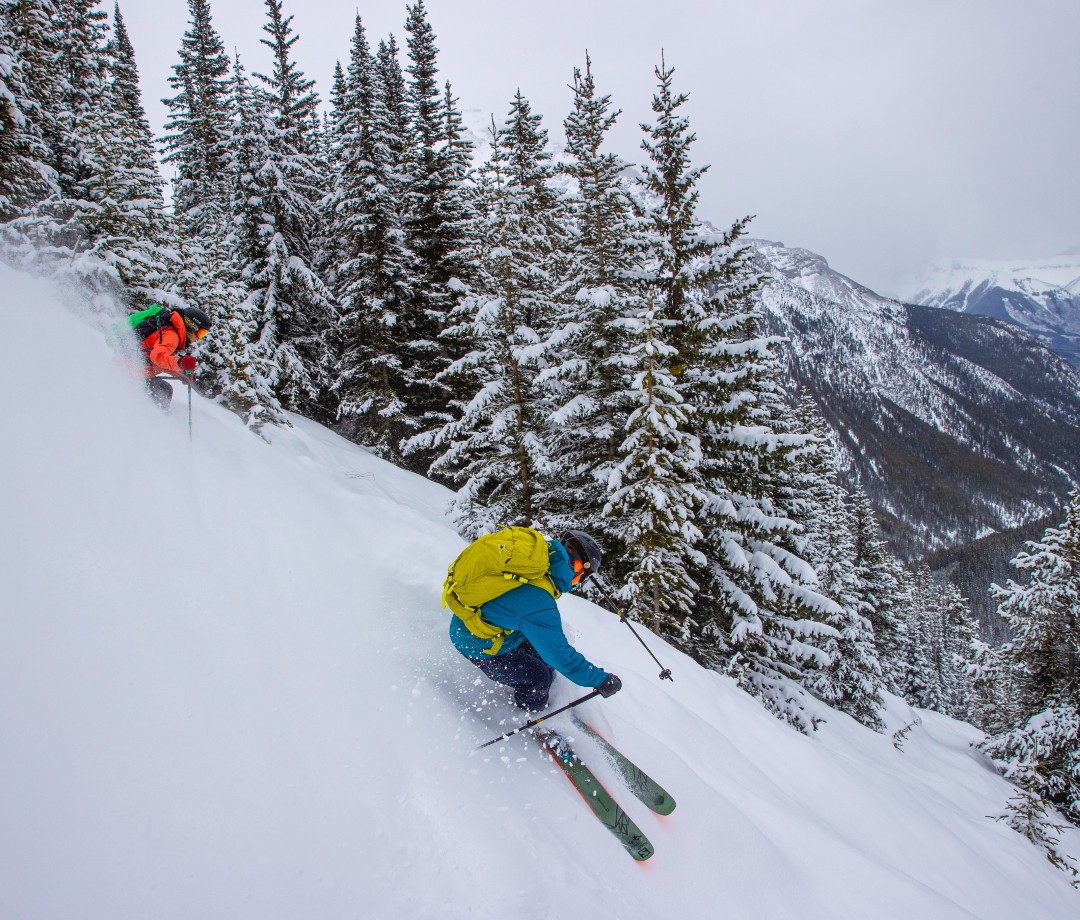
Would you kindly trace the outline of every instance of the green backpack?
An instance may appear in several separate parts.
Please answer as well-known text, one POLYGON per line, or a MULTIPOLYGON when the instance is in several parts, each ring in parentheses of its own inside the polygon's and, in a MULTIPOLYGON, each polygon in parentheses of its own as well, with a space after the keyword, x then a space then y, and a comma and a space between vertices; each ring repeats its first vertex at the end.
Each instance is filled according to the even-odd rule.
POLYGON ((538 531, 524 527, 509 527, 477 539, 465 549, 449 567, 442 594, 442 608, 448 607, 460 618, 471 633, 479 638, 492 641, 492 646, 483 653, 491 656, 497 654, 504 638, 512 631, 500 628, 483 619, 479 609, 484 603, 499 597, 522 584, 530 584, 542 588, 558 600, 560 593, 550 576, 550 562, 548 541, 538 531))
POLYGON ((140 342, 153 333, 172 326, 172 308, 154 304, 144 310, 131 314, 128 318, 128 324, 140 342))
POLYGON ((155 304, 143 310, 134 313, 125 318, 114 323, 108 331, 108 339, 111 345, 118 350, 130 347, 130 337, 134 334, 136 343, 141 344, 149 335, 172 327, 172 315, 174 311, 169 307, 155 304))

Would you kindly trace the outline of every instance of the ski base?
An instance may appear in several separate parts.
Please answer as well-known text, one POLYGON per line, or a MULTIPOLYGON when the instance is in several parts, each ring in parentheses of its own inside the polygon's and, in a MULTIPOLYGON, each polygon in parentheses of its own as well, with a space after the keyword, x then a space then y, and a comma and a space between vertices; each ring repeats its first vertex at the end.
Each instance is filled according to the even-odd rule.
POLYGON ((558 734, 550 730, 539 729, 532 732, 589 806, 596 816, 635 860, 642 861, 649 859, 655 853, 653 845, 572 749, 558 734))
POLYGON ((575 716, 573 721, 576 726, 600 746, 633 795, 657 814, 666 816, 672 813, 676 806, 675 799, 660 785, 589 725, 575 716))

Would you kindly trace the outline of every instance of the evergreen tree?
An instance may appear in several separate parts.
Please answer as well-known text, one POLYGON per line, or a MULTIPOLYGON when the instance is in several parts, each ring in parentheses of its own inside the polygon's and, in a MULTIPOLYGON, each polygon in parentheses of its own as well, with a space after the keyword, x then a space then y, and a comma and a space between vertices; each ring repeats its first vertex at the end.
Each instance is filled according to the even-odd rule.
POLYGON ((346 109, 340 121, 341 145, 341 170, 334 195, 334 210, 346 251, 338 275, 338 296, 343 309, 336 333, 340 346, 335 391, 339 399, 338 415, 346 432, 390 459, 401 459, 401 441, 414 430, 406 394, 411 373, 406 355, 414 318, 415 257, 409 248, 403 228, 403 191, 400 92, 395 57, 384 42, 381 62, 371 55, 362 22, 357 16, 346 86, 346 109))
POLYGON ((314 81, 306 78, 299 69, 292 55, 292 50, 299 37, 293 34, 292 25, 293 15, 285 16, 283 10, 283 0, 264 0, 269 17, 263 29, 268 36, 259 40, 272 52, 274 66, 270 75, 255 74, 272 98, 271 109, 279 136, 279 145, 294 156, 301 157, 313 155, 315 148, 315 133, 318 127, 318 97, 313 91, 314 81))
MULTIPOLYGON (((76 266, 71 251, 86 253, 95 240, 86 238, 87 227, 75 218, 78 201, 94 207, 94 199, 86 183, 93 177, 92 163, 99 152, 86 149, 96 135, 95 122, 110 115, 96 111, 106 93, 104 13, 96 9, 97 0, 21 0, 4 8, 4 21, 10 24, 19 66, 12 76, 24 74, 17 111, 29 118, 35 136, 41 139, 44 161, 38 173, 47 184, 45 197, 34 196, 36 204, 5 227, 5 236, 31 264, 44 256, 51 259, 57 269, 78 271, 88 264, 81 259, 76 266)), ((100 263, 95 262, 94 277, 83 278, 89 289, 106 285, 116 291, 117 277, 110 271, 99 272, 100 263)))
POLYGON ((176 95, 164 100, 170 111, 164 142, 165 160, 177 169, 173 192, 174 209, 190 233, 200 237, 211 234, 222 238, 227 231, 231 194, 229 145, 232 132, 231 90, 229 76, 229 63, 222 40, 213 27, 208 0, 188 0, 190 24, 184 35, 179 55, 181 60, 168 80, 176 95))
POLYGON ((888 551, 880 534, 870 499, 861 487, 856 487, 852 500, 852 522, 854 541, 854 561, 860 607, 871 624, 877 656, 882 668, 882 676, 885 687, 894 693, 901 693, 902 656, 904 644, 900 610, 902 606, 900 564, 888 551))
POLYGON ((273 371, 268 376, 280 405, 321 419, 320 404, 329 385, 330 356, 326 344, 336 309, 331 294, 313 269, 314 257, 311 244, 321 212, 321 181, 314 158, 317 98, 310 91, 312 83, 303 76, 291 57, 297 38, 291 30, 292 17, 283 16, 281 0, 266 0, 268 15, 263 42, 273 51, 274 66, 270 76, 256 75, 265 88, 255 92, 242 88, 247 114, 247 153, 256 159, 240 175, 240 185, 250 198, 234 205, 234 232, 241 243, 243 280, 259 303, 261 347, 269 349, 273 371), (235 226, 243 220, 254 224, 240 230, 235 226))
POLYGON ((904 698, 911 704, 920 708, 943 711, 943 689, 941 685, 939 661, 941 653, 941 626, 940 591, 928 567, 923 563, 909 576, 910 598, 905 614, 906 624, 905 670, 901 687, 904 698))
POLYGON ((92 252, 103 257, 115 270, 127 289, 134 295, 136 304, 170 299, 165 292, 172 287, 173 269, 170 228, 164 209, 162 183, 145 137, 141 135, 138 122, 130 119, 125 100, 113 84, 107 84, 92 117, 86 116, 79 124, 83 163, 89 170, 83 182, 83 197, 69 202, 73 218, 92 252))
MULTIPOLYGON (((419 142, 414 107, 416 88, 415 82, 406 90, 396 45, 392 35, 387 42, 381 43, 376 66, 387 123, 386 143, 390 152, 390 188, 399 227, 404 236, 402 272, 407 279, 407 295, 400 298, 397 321, 391 331, 395 353, 400 357, 397 388, 401 410, 398 436, 391 453, 398 461, 418 471, 426 471, 432 455, 409 449, 409 440, 419 431, 430 429, 433 419, 444 418, 450 392, 437 376, 447 367, 445 350, 439 339, 447 321, 446 313, 451 301, 445 282, 433 284, 432 267, 414 247, 424 245, 431 256, 430 242, 418 229, 414 214, 417 186, 423 188, 424 206, 429 206, 428 196, 438 194, 444 199, 449 191, 433 183, 426 175, 415 170, 419 142)), ((446 177, 435 176, 436 183, 444 181, 446 177)))
POLYGON ((1006 804, 1006 814, 998 818, 1043 851, 1051 864, 1071 877, 1073 887, 1080 887, 1080 872, 1072 855, 1060 848, 1060 832, 1066 828, 1054 821, 1045 800, 1030 789, 1021 789, 1006 804))
POLYGON ((56 0, 56 15, 50 32, 56 47, 56 62, 59 68, 58 95, 49 102, 53 115, 46 123, 53 136, 45 138, 54 161, 50 164, 56 171, 62 196, 65 200, 74 201, 92 198, 85 185, 93 176, 92 157, 85 147, 95 136, 94 125, 98 106, 105 93, 106 14, 98 9, 99 0, 56 0))
POLYGON ((1080 824, 1080 489, 1071 494, 1061 527, 1047 529, 1041 540, 1027 543, 1028 548, 1013 559, 1013 566, 1030 574, 1026 586, 1010 580, 1007 585, 991 587, 1001 616, 1007 621, 1014 637, 1003 649, 1002 654, 1015 665, 1020 719, 1009 729, 987 739, 980 747, 1004 767, 1005 775, 1056 806, 1075 824, 1080 824))
MULTIPOLYGON (((607 482, 621 461, 628 414, 641 402, 641 374, 633 390, 626 385, 628 370, 641 361, 628 353, 629 339, 643 308, 635 274, 643 249, 641 228, 620 177, 627 164, 614 154, 602 151, 603 142, 619 113, 611 111, 610 96, 598 96, 588 57, 584 72, 574 69, 574 109, 565 122, 569 160, 561 170, 574 181, 574 195, 567 200, 572 235, 566 283, 567 309, 550 346, 562 356, 544 379, 553 394, 554 412, 551 422, 562 476, 566 483, 561 506, 549 510, 563 525, 607 529, 609 555, 625 558, 616 548, 614 531, 629 526, 612 517, 617 505, 601 516, 608 494, 607 482)), ((655 361, 650 347, 637 345, 648 353, 648 362, 655 361)), ((659 371, 652 369, 645 372, 649 380, 659 371)), ((649 327, 657 330, 655 317, 649 327)))
POLYGON ((942 629, 942 653, 940 657, 940 678, 943 689, 944 712, 956 719, 970 721, 975 697, 971 668, 974 663, 977 628, 971 613, 969 602, 954 584, 945 583, 941 603, 942 629))
MULTIPOLYGON (((451 395, 444 385, 431 385, 457 356, 441 336, 449 323, 449 315, 464 297, 471 276, 469 248, 473 221, 466 182, 470 168, 471 146, 461 131, 461 117, 448 82, 440 93, 435 37, 423 1, 410 5, 406 23, 408 58, 407 104, 409 116, 408 146, 403 166, 405 176, 404 217, 408 243, 417 260, 412 313, 413 337, 410 350, 409 414, 422 435, 438 429, 452 417, 448 410, 451 395)), ((435 455, 412 441, 407 446, 412 467, 426 470, 435 455)))
POLYGON ((114 40, 106 46, 101 14, 92 4, 66 0, 58 9, 58 58, 65 79, 64 90, 55 101, 53 124, 64 126, 67 132, 56 160, 66 170, 58 177, 62 197, 46 202, 37 217, 39 231, 61 246, 76 247, 83 253, 101 257, 108 270, 92 283, 109 285, 119 294, 132 296, 136 303, 174 301, 172 233, 164 207, 163 186, 153 154, 152 140, 139 97, 134 55, 121 18, 117 20, 114 40))
MULTIPOLYGON (((184 303, 195 304, 207 313, 215 322, 213 333, 200 342, 196 380, 203 393, 219 398, 234 385, 231 375, 236 369, 237 344, 230 339, 226 329, 234 320, 233 311, 245 298, 246 292, 234 267, 227 237, 207 233, 199 235, 186 214, 175 217, 176 229, 175 287, 184 303)), ((227 403, 247 420, 250 406, 241 406, 234 400, 227 403)))
POLYGON ((988 734, 995 735, 1007 731, 1020 720, 1020 711, 1017 702, 1017 695, 1011 660, 999 649, 976 638, 973 642, 967 671, 972 687, 972 701, 970 709, 970 721, 988 734))
POLYGON ((40 89, 51 82, 45 75, 48 52, 44 43, 48 18, 54 11, 48 0, 21 0, 0 6, 0 224, 22 215, 49 195, 59 193, 55 173, 49 166, 50 155, 44 138, 43 123, 46 116, 40 89))
POLYGON ((697 440, 686 432, 686 410, 667 366, 673 349, 663 341, 663 332, 672 322, 659 319, 650 307, 628 331, 636 341, 629 352, 638 362, 633 384, 638 400, 626 423, 626 440, 619 446, 622 459, 609 478, 610 497, 604 511, 604 527, 624 548, 618 556, 617 570, 626 583, 618 593, 631 616, 642 619, 655 631, 676 635, 688 646, 697 639, 692 618, 698 586, 687 571, 687 563, 705 563, 695 546, 701 536, 693 520, 693 508, 700 500, 691 475, 701 459, 697 440))
POLYGON ((673 69, 662 63, 656 70, 658 89, 653 99, 654 125, 642 125, 648 136, 642 145, 651 160, 642 172, 651 203, 646 283, 664 318, 672 320, 670 370, 689 411, 690 431, 701 444, 701 463, 694 476, 703 500, 696 513, 708 566, 694 577, 702 589, 697 600, 703 635, 715 648, 698 654, 708 663, 733 665, 742 685, 778 715, 805 730, 813 724, 790 685, 801 680, 808 662, 828 666, 829 657, 808 639, 836 633, 820 617, 836 605, 810 587, 815 578, 812 568, 785 544, 797 525, 783 514, 775 498, 787 452, 801 441, 784 435, 775 400, 775 341, 762 335, 763 315, 757 296, 758 280, 745 247, 738 245, 749 219, 740 220, 722 235, 700 226, 696 218, 697 184, 705 169, 690 168, 690 148, 695 138, 680 111, 688 96, 672 92, 673 69))
MULTIPOLYGON (((410 146, 411 125, 406 100, 406 88, 399 58, 399 50, 394 36, 390 35, 388 39, 380 41, 375 63, 375 76, 386 119, 384 140, 388 147, 389 161, 392 172, 403 186, 409 181, 405 173, 406 153, 410 146)), ((405 189, 399 189, 398 194, 403 197, 405 189)))
POLYGON ((229 333, 222 335, 225 387, 221 398, 254 429, 266 423, 288 423, 282 411, 282 393, 289 393, 306 372, 302 359, 281 328, 308 293, 320 293, 318 283, 292 257, 289 237, 281 228, 297 210, 304 211, 308 203, 285 182, 275 146, 276 130, 269 108, 270 99, 249 83, 238 60, 234 78, 234 103, 237 114, 236 134, 230 153, 230 173, 234 176, 233 227, 227 242, 232 262, 237 266, 244 297, 228 315, 229 333))
POLYGON ((799 482, 806 504, 804 509, 805 531, 796 542, 797 550, 814 566, 818 588, 836 605, 824 615, 824 620, 837 631, 837 635, 824 637, 820 645, 830 660, 829 666, 809 670, 803 684, 822 699, 877 731, 885 729, 880 714, 883 704, 881 697, 882 675, 867 607, 862 600, 856 564, 856 547, 844 490, 839 481, 839 463, 834 445, 813 402, 806 399, 801 408, 806 429, 813 435, 813 442, 799 451, 801 471, 799 482))
POLYGON ((432 437, 430 446, 443 451, 431 470, 463 484, 453 504, 462 529, 476 534, 498 522, 531 521, 542 525, 553 477, 548 437, 549 399, 537 379, 547 366, 545 342, 552 318, 560 312, 551 292, 558 290, 561 242, 560 203, 549 183, 554 172, 539 119, 519 90, 503 129, 492 128, 492 153, 481 178, 481 200, 485 217, 475 292, 457 309, 455 334, 474 344, 471 352, 451 366, 443 377, 474 397, 462 407, 462 417, 447 424, 432 437))
POLYGON ((112 41, 109 46, 113 90, 117 97, 117 107, 133 124, 132 129, 134 134, 140 138, 140 149, 153 151, 153 137, 142 102, 139 78, 134 49, 128 35, 118 0, 114 5, 114 32, 112 41))

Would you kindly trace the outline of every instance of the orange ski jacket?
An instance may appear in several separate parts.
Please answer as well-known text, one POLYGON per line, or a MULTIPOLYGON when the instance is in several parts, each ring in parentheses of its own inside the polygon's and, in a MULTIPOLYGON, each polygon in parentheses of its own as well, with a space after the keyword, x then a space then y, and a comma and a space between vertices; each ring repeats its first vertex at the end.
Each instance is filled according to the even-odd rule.
POLYGON ((142 342, 141 347, 147 359, 146 376, 151 377, 163 372, 179 376, 183 376, 177 353, 187 346, 187 334, 182 315, 175 310, 170 317, 170 324, 148 335, 142 342))

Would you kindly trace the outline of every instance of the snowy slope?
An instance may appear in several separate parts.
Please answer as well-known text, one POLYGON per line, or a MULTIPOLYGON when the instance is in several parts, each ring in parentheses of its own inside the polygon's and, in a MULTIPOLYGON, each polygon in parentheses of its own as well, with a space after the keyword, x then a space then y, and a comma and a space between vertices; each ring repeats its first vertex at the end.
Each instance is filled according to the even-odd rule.
POLYGON ((1080 248, 1050 259, 1007 262, 979 261, 954 261, 935 266, 908 286, 905 299, 913 303, 990 316, 1011 321, 1023 326, 1076 365, 1080 365, 1080 248))
MULTIPOLYGON (((561 775, 524 738, 477 755, 471 748, 500 731, 499 718, 517 719, 504 697, 449 647, 438 595, 445 567, 463 544, 442 520, 446 492, 301 419, 266 445, 220 407, 195 398, 191 444, 182 395, 169 416, 158 413, 126 377, 88 320, 60 307, 42 285, 0 268, 7 302, 22 304, 18 335, 0 336, 0 418, 3 425, 0 572, 5 600, 0 639, 0 915, 13 920, 207 918, 615 918, 1054 918, 1077 915, 1080 897, 1035 848, 987 815, 1000 814, 1011 790, 969 746, 974 729, 891 701, 890 730, 919 719, 902 748, 837 714, 812 738, 797 735, 720 677, 647 637, 676 679, 666 683, 618 619, 574 597, 562 603, 571 637, 585 654, 623 677, 625 690, 588 710, 597 726, 671 790, 680 803, 672 817, 658 820, 631 798, 601 763, 597 769, 657 846, 656 857, 638 866, 613 842, 561 775)), ((1069 850, 1080 854, 1080 832, 1068 832, 1069 850)))

